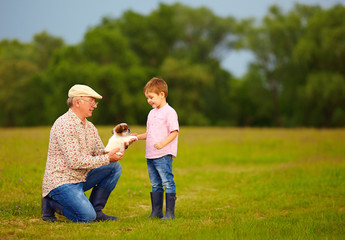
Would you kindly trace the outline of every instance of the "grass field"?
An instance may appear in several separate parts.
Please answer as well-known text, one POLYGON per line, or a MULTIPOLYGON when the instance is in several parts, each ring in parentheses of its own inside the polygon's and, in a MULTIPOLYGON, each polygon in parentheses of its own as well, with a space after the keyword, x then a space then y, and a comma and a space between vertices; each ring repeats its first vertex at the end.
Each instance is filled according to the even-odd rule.
MULTIPOLYGON (((50 127, 33 128, 0 129, 0 239, 194 239, 341 239, 345 239, 345 129, 322 130, 310 129, 195 128, 182 127, 179 136, 179 154, 173 165, 177 188, 176 217, 173 221, 152 220, 147 218, 151 210, 149 194, 151 189, 144 157, 145 142, 134 143, 127 151, 125 157, 121 161, 123 173, 116 188, 110 198, 104 212, 119 217, 120 221, 82 224, 73 223, 59 216, 60 221, 56 223, 43 222, 40 217, 41 184, 45 166, 50 127)), ((110 136, 111 127, 99 127, 99 132, 105 144, 110 136)), ((140 133, 145 129, 141 127, 132 127, 132 131, 140 133)))

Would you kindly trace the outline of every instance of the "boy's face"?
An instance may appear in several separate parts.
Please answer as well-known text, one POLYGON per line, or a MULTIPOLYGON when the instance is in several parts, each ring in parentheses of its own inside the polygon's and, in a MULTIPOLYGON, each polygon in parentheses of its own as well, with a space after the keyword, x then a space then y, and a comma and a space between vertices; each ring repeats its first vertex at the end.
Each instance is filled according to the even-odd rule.
POLYGON ((158 109, 164 106, 166 102, 165 95, 163 92, 161 92, 158 94, 154 92, 150 92, 148 91, 146 92, 145 93, 145 97, 147 98, 147 102, 153 107, 151 108, 158 108, 158 109))

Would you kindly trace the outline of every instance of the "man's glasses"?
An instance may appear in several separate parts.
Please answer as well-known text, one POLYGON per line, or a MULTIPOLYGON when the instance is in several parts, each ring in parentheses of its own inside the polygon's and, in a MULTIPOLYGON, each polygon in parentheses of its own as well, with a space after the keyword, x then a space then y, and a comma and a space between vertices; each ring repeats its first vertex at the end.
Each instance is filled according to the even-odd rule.
POLYGON ((98 105, 98 102, 94 101, 92 101, 81 98, 81 100, 83 100, 90 103, 91 105, 96 106, 98 105))

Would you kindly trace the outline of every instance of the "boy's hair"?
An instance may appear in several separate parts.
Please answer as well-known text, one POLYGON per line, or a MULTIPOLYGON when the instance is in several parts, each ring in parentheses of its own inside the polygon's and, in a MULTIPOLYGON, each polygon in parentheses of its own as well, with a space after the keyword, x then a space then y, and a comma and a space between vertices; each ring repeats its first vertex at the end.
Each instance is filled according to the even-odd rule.
POLYGON ((168 94, 168 86, 166 82, 163 79, 155 77, 148 82, 147 83, 144 88, 144 93, 149 92, 153 92, 157 94, 158 94, 161 92, 163 92, 165 94, 165 98, 167 98, 168 94))

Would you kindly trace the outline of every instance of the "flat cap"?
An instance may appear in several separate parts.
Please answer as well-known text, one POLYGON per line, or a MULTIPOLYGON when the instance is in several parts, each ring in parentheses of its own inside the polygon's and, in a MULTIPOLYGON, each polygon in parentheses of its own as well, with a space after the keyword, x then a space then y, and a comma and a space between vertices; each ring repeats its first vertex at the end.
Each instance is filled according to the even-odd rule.
POLYGON ((95 91, 91 88, 89 86, 78 84, 77 84, 70 88, 70 89, 68 93, 68 97, 81 97, 83 96, 88 97, 92 97, 96 99, 102 99, 102 96, 95 91))

